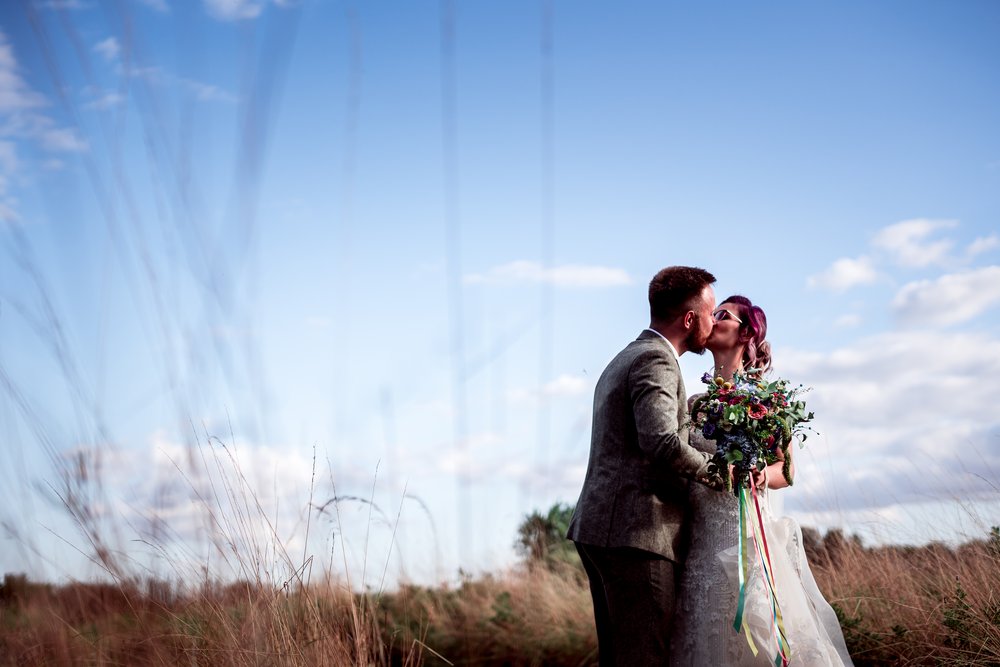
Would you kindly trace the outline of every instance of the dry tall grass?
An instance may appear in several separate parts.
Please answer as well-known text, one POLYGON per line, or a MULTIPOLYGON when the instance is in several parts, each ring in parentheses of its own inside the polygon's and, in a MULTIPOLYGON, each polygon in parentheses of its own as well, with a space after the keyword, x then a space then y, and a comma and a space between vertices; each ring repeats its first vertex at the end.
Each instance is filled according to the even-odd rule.
POLYGON ((391 643, 390 633, 382 631, 369 597, 353 595, 335 581, 291 592, 259 587, 243 583, 204 587, 195 594, 184 594, 165 582, 51 585, 33 584, 23 578, 7 575, 3 585, 0 645, 0 665, 203 665, 231 667, 254 665, 420 665, 420 646, 411 639, 409 647, 391 643))
MULTIPOLYGON (((217 472, 208 483, 191 487, 204 506, 216 554, 247 581, 220 585, 208 579, 194 586, 180 574, 171 583, 133 576, 109 539, 93 500, 100 495, 98 468, 82 458, 66 470, 61 498, 93 549, 92 560, 105 570, 109 583, 33 584, 22 576, 7 575, 0 591, 0 665, 196 665, 230 667, 254 665, 296 666, 313 665, 415 666, 424 664, 585 666, 597 663, 597 651, 588 584, 573 550, 562 536, 572 508, 562 506, 527 518, 518 537, 525 565, 502 574, 463 578, 458 586, 425 587, 405 585, 395 592, 357 592, 329 570, 310 581, 312 558, 290 556, 227 445, 217 441, 214 450, 199 447, 194 458, 217 472)), ((819 586, 839 614, 849 648, 857 665, 1000 665, 1000 528, 954 549, 941 545, 867 548, 836 530, 821 538, 815 531, 804 530, 805 547, 819 586)))
MULTIPOLYGON (((465 579, 459 586, 406 586, 385 595, 351 593, 336 580, 294 589, 243 584, 208 586, 188 595, 163 582, 55 586, 30 583, 22 577, 7 576, 0 594, 0 665, 421 665, 596 665, 597 654, 587 581, 579 569, 562 564, 519 568, 504 574, 465 579)), ((971 541, 955 549, 944 546, 866 548, 834 530, 823 538, 808 529, 805 535, 810 561, 821 589, 840 615, 848 645, 857 665, 1000 665, 1000 530, 987 539, 971 541)))
POLYGON ((994 527, 987 539, 970 541, 956 548, 937 543, 919 547, 888 546, 868 549, 834 530, 821 541, 816 534, 806 530, 807 553, 819 586, 838 613, 850 651, 857 664, 1000 665, 1000 530, 994 527))

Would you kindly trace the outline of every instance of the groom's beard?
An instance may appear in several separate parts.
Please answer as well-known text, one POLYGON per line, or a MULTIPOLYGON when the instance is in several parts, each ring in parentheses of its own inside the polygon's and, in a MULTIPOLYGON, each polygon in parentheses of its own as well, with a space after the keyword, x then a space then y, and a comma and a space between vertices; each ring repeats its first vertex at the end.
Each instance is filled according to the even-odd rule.
POLYGON ((705 353, 708 340, 711 334, 711 330, 710 328, 707 334, 701 331, 692 330, 688 335, 685 340, 687 351, 700 355, 705 353))

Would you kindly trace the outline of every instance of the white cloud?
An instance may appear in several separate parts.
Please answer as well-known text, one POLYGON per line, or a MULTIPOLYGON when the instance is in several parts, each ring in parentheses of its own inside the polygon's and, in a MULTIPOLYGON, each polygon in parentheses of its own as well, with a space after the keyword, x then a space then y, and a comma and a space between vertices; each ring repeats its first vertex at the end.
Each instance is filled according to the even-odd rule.
POLYGON ((846 314, 841 316, 834 321, 834 325, 841 328, 851 328, 859 326, 862 320, 860 316, 856 314, 846 314))
POLYGON ((36 110, 48 105, 45 98, 32 89, 21 77, 17 61, 6 35, 0 29, 0 114, 6 115, 6 135, 13 138, 39 140, 45 149, 53 151, 67 151, 71 152, 85 150, 87 145, 70 129, 57 127, 51 119, 36 110))
POLYGON ((157 66, 144 66, 140 67, 128 67, 127 75, 144 80, 155 85, 176 85, 193 95, 200 101, 215 101, 233 103, 238 101, 237 96, 225 90, 218 86, 187 78, 177 76, 157 66))
POLYGON ((31 89, 24 81, 20 75, 18 65, 11 46, 4 32, 0 29, 0 113, 7 112, 13 112, 43 107, 46 103, 43 97, 31 89))
POLYGON ((901 321, 912 324, 937 325, 952 325, 967 321, 979 315, 1000 302, 1000 266, 988 266, 981 268, 942 276, 934 280, 926 280, 908 283, 901 288, 894 299, 892 305, 894 312, 901 321))
POLYGON ((590 386, 584 377, 563 374, 540 388, 536 387, 531 389, 519 388, 511 390, 508 395, 508 399, 513 403, 520 405, 537 405, 542 399, 575 397, 587 393, 590 386))
POLYGON ((546 268, 537 262, 518 260, 491 269, 484 274, 470 274, 465 277, 465 282, 472 284, 495 284, 504 285, 534 283, 548 283, 562 287, 577 287, 584 288, 621 286, 631 284, 632 280, 624 270, 606 267, 589 265, 564 265, 550 268, 546 268))
POLYGON ((914 330, 875 335, 829 353, 779 349, 774 352, 777 374, 813 388, 803 396, 816 415, 815 429, 822 435, 810 437, 804 450, 795 450, 797 472, 794 493, 799 502, 829 508, 829 496, 836 493, 838 505, 848 509, 966 496, 970 499, 995 496, 1000 485, 1000 412, 991 409, 988 396, 981 392, 985 379, 1000 376, 1000 337, 983 334, 954 334, 944 337, 936 332, 914 330))
POLYGON ((256 18, 263 10, 264 3, 253 0, 204 0, 204 4, 209 14, 220 20, 230 21, 256 18))
POLYGON ((438 460, 438 467, 440 471, 471 481, 482 479, 493 473, 496 469, 492 462, 496 458, 497 446, 503 442, 503 438, 496 433, 484 432, 467 437, 462 447, 448 447, 438 460))
POLYGON ((103 56, 107 61, 111 62, 116 60, 120 53, 120 45, 117 39, 113 36, 97 43, 94 47, 94 51, 103 56))
POLYGON ((1000 236, 993 234, 992 235, 975 239, 966 249, 967 256, 971 258, 994 249, 1000 246, 1000 236))
POLYGON ((578 457, 556 461, 545 465, 531 459, 507 459, 499 463, 495 469, 497 476, 516 483, 520 486, 538 493, 544 493, 567 499, 576 497, 583 483, 587 467, 586 453, 584 450, 582 460, 578 457))
POLYGON ((16 199, 8 193, 8 187, 22 169, 17 156, 18 143, 23 142, 37 143, 45 151, 58 153, 87 151, 87 144, 72 129, 59 127, 41 111, 47 104, 46 99, 30 87, 21 76, 13 49, 5 33, 0 29, 0 126, 3 136, 0 147, 0 220, 7 223, 20 221, 16 199))
POLYGON ((107 92, 88 102, 83 105, 85 109, 104 110, 118 107, 125 102, 125 97, 119 93, 115 92, 107 92))
POLYGON ((887 226, 876 234, 872 242, 874 246, 886 251, 895 262, 903 266, 918 268, 946 262, 953 243, 950 239, 942 239, 934 241, 927 239, 933 232, 958 226, 956 220, 910 219, 887 226))
POLYGON ((567 396, 574 396, 582 394, 586 392, 588 387, 587 381, 582 377, 563 374, 554 380, 546 384, 543 390, 543 394, 550 397, 567 396))
POLYGON ((878 278, 878 274, 875 270, 869 257, 863 256, 856 259, 846 258, 838 259, 827 269, 823 272, 809 277, 807 281, 808 286, 822 288, 837 292, 841 292, 856 286, 874 283, 878 278))
POLYGON ((177 81, 190 92, 200 101, 215 101, 233 103, 237 102, 238 98, 231 93, 217 86, 185 78, 177 78, 177 81))
POLYGON ((159 84, 164 83, 169 78, 161 68, 156 66, 136 66, 130 64, 125 73, 129 76, 145 80, 151 83, 159 84))
POLYGON ((44 131, 41 135, 41 140, 43 147, 50 151, 57 152, 83 152, 87 150, 88 146, 87 142, 78 137, 76 133, 72 130, 67 128, 53 128, 44 131))

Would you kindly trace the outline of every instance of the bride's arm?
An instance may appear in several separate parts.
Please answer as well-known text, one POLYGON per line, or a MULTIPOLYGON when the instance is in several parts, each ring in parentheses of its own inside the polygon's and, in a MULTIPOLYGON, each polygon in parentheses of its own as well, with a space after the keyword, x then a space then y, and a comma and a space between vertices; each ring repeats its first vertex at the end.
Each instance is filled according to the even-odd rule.
MULTIPOLYGON (((764 472, 766 479, 766 485, 768 489, 775 490, 791 486, 785 478, 782 471, 784 464, 784 456, 780 449, 777 451, 778 461, 765 467, 764 472)), ((788 450, 789 460, 789 472, 790 476, 794 481, 795 467, 791 455, 791 446, 788 450)))

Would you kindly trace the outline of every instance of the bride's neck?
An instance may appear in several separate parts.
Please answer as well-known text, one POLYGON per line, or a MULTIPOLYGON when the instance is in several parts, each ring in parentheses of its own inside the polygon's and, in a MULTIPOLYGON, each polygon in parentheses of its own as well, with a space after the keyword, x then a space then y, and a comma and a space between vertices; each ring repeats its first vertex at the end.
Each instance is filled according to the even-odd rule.
POLYGON ((715 368, 715 377, 721 377, 726 380, 731 380, 734 374, 743 372, 742 356, 744 348, 740 347, 734 350, 713 352, 715 368))

